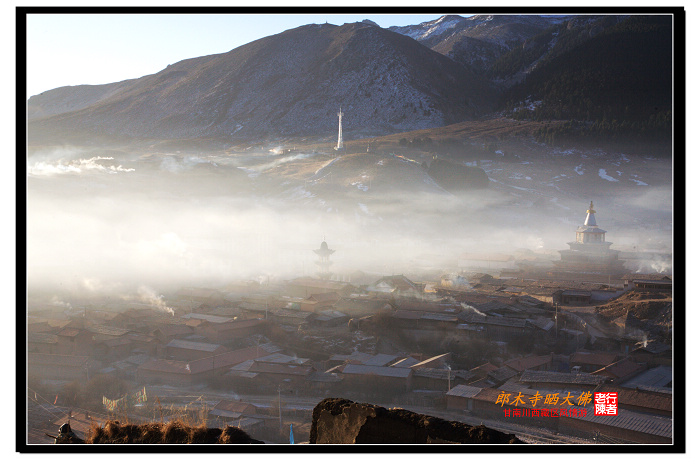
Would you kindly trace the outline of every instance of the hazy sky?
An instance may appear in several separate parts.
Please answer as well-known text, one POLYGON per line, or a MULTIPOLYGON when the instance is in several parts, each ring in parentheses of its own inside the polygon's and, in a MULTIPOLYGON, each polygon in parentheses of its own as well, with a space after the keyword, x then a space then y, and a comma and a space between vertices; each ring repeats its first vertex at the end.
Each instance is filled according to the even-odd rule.
POLYGON ((55 88, 68 85, 111 83, 155 73, 163 69, 168 65, 184 59, 225 52, 255 40, 306 24, 328 22, 336 25, 370 19, 383 27, 410 25, 441 17, 440 12, 428 15, 403 15, 263 14, 40 14, 27 15, 27 97, 55 88))

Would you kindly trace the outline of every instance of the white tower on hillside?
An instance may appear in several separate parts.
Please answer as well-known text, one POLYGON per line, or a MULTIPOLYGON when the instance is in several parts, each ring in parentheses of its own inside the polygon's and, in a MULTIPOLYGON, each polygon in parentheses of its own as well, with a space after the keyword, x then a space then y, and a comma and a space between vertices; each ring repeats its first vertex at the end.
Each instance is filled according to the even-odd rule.
POLYGON ((339 124, 338 141, 337 145, 334 150, 338 150, 343 149, 343 145, 342 124, 342 119, 343 115, 342 108, 340 108, 338 114, 337 114, 339 118, 339 124))

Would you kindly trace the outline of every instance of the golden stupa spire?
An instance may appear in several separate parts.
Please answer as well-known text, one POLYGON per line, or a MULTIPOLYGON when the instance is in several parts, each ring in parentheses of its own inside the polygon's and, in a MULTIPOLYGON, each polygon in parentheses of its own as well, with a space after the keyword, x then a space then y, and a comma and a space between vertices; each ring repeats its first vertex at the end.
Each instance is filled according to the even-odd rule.
POLYGON ((594 213, 596 212, 593 207, 593 203, 591 200, 589 208, 587 211, 587 213, 594 213))

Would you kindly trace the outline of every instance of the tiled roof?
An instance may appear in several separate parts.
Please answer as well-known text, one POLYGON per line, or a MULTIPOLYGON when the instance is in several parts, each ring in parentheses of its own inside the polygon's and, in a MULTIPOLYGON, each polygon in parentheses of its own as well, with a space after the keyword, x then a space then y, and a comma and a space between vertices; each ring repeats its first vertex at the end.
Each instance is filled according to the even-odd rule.
POLYGON ((58 340, 57 336, 52 334, 42 333, 28 333, 28 343, 33 343, 56 344, 58 340))
POLYGON ((202 359, 201 361, 206 361, 211 366, 212 358, 215 362, 216 367, 230 366, 252 359, 265 356, 268 354, 262 345, 259 347, 253 346, 211 356, 202 359))
POLYGON ((127 339, 128 337, 131 341, 138 342, 147 343, 155 341, 153 336, 134 333, 132 333, 127 335, 127 339))
POLYGON ((672 280, 646 280, 636 279, 632 281, 634 282, 632 283, 639 284, 672 284, 672 280))
POLYGON ((434 379, 440 379, 447 380, 449 374, 450 380, 454 380, 458 377, 464 380, 468 380, 472 378, 472 374, 468 371, 464 370, 451 370, 440 368, 419 368, 414 370, 414 376, 423 377, 434 379))
POLYGON ((254 358, 257 356, 263 356, 267 353, 259 348, 253 347, 249 347, 233 351, 219 354, 188 362, 169 360, 153 360, 139 366, 139 369, 145 369, 157 371, 181 373, 196 373, 205 372, 216 368, 229 367, 254 358))
POLYGON ((490 301, 485 303, 478 303, 472 306, 482 312, 489 312, 507 308, 507 304, 503 302, 495 301, 490 301))
POLYGON ((354 352, 348 355, 337 354, 333 355, 328 359, 331 361, 350 361, 359 364, 363 364, 367 360, 372 359, 373 355, 366 353, 358 352, 354 352))
POLYGON ((254 372, 244 371, 234 370, 233 368, 229 371, 228 375, 248 379, 253 379, 257 377, 258 377, 258 373, 254 372))
POLYGON ((499 368, 498 367, 490 363, 486 363, 484 364, 476 367, 470 370, 471 373, 485 375, 492 371, 496 370, 499 368))
POLYGON ((582 385, 586 385, 597 386, 607 378, 603 376, 584 373, 577 374, 548 371, 541 371, 527 370, 521 375, 519 382, 528 384, 537 383, 569 384, 582 385))
POLYGON ((598 353, 576 352, 571 357, 570 363, 573 365, 579 365, 584 364, 606 366, 613 363, 617 357, 615 354, 607 353, 598 353))
POLYGON ((264 303, 243 302, 238 305, 239 310, 240 309, 250 311, 257 311, 261 312, 264 311, 269 310, 270 306, 268 304, 264 303))
POLYGON ((499 382, 503 382, 518 374, 518 372, 511 368, 512 367, 504 366, 488 373, 489 377, 499 382))
POLYGON ((643 370, 644 366, 634 362, 629 358, 625 358, 596 371, 592 374, 612 374, 616 378, 625 378, 643 370))
POLYGON ((124 371, 130 371, 134 369, 134 366, 123 361, 118 361, 113 363, 112 362, 112 366, 117 369, 124 371))
POLYGON ((139 319, 140 323, 149 323, 153 325, 157 325, 164 326, 173 325, 184 324, 186 320, 179 317, 175 317, 168 314, 158 314, 154 315, 145 316, 139 319))
POLYGON ((313 367, 306 365, 287 364, 265 363, 260 363, 259 361, 255 361, 249 370, 250 372, 279 374, 290 375, 300 375, 302 376, 307 375, 313 371, 313 367))
POLYGON ((673 375, 671 366, 658 366, 641 373, 635 376, 622 384, 624 386, 634 388, 638 386, 644 386, 665 387, 672 383, 673 375))
POLYGON ((419 286, 413 282, 403 275, 396 275, 392 276, 387 276, 383 277, 374 284, 378 284, 382 282, 392 285, 395 289, 404 290, 410 290, 412 289, 421 291, 420 290, 419 286))
POLYGON ((51 332, 57 329, 52 327, 45 321, 37 321, 33 322, 29 322, 27 325, 27 331, 32 333, 36 333, 51 332))
POLYGON ((220 415, 233 414, 241 415, 242 414, 255 414, 256 410, 255 406, 251 404, 238 401, 228 400, 222 400, 216 404, 210 414, 220 415), (214 409, 222 412, 222 414, 218 414, 214 413, 214 409))
POLYGON ((403 368, 380 366, 371 366, 351 364, 347 364, 342 371, 343 374, 377 375, 386 377, 407 378, 411 375, 411 368, 403 368))
POLYGON ((469 386, 472 386, 480 388, 490 388, 494 387, 495 383, 490 380, 486 377, 477 380, 469 383, 469 386))
POLYGON ((303 301, 306 303, 322 303, 331 302, 335 303, 340 299, 340 295, 335 292, 328 292, 324 293, 313 294, 307 299, 303 301))
POLYGON ((191 328, 184 324, 166 324, 158 327, 151 333, 159 332, 166 336, 171 336, 189 334, 193 332, 191 328))
POLYGON ((378 311, 388 304, 387 300, 370 299, 360 298, 342 298, 334 304, 334 308, 342 312, 354 312, 363 311, 369 313, 374 313, 378 311))
POLYGON ((671 280, 671 277, 669 275, 659 274, 644 274, 630 273, 622 276, 622 279, 629 280, 671 280))
POLYGON ((578 290, 566 290, 562 292, 562 296, 579 296, 588 297, 592 296, 590 291, 578 290))
POLYGON ((257 361, 262 362, 267 362, 285 364, 293 364, 300 365, 308 363, 310 360, 307 358, 300 358, 279 353, 275 353, 254 359, 257 361))
POLYGON ((313 313, 309 311, 303 311, 283 308, 281 309, 270 310, 270 314, 280 317, 289 317, 294 318, 305 319, 313 313))
POLYGON ((93 333, 111 336, 121 336, 129 333, 129 330, 119 328, 100 325, 93 325, 87 329, 93 333))
POLYGON ((492 316, 484 316, 468 311, 466 311, 459 314, 457 317, 464 322, 474 324, 491 325, 506 326, 510 327, 523 328, 527 325, 525 319, 500 317, 492 316))
POLYGON ((419 320, 423 314, 422 312, 418 311, 396 310, 392 315, 392 317, 399 319, 415 320, 419 320))
POLYGON ((339 311, 333 310, 325 310, 318 312, 318 317, 315 317, 315 320, 322 320, 343 319, 348 317, 347 315, 339 311))
POLYGON ((234 329, 247 328, 256 326, 262 324, 264 320, 258 319, 248 319, 246 320, 237 320, 228 322, 220 323, 213 323, 206 328, 209 330, 213 330, 222 331, 234 329))
POLYGON ((132 341, 128 338, 124 337, 125 338, 117 338, 101 341, 100 344, 103 345, 107 346, 109 348, 113 348, 121 346, 130 345, 131 345, 132 341))
POLYGON ((263 350, 270 354, 280 352, 283 350, 280 347, 273 343, 269 342, 264 344, 260 344, 258 347, 263 350))
POLYGON ((554 320, 546 317, 538 317, 534 319, 527 319, 527 321, 536 327, 544 331, 548 331, 552 329, 555 325, 554 320))
POLYGON ((147 370, 152 371, 168 373, 189 374, 198 372, 193 369, 188 362, 182 361, 157 359, 147 362, 137 367, 139 371, 147 370))
POLYGON ((530 356, 522 358, 516 359, 512 359, 503 363, 510 367, 518 372, 520 372, 536 367, 546 364, 552 361, 551 355, 545 355, 541 356, 530 356))
POLYGON ((174 348, 191 350, 209 352, 213 352, 220 348, 224 348, 221 345, 206 343, 183 340, 173 339, 165 346, 169 348, 174 348))
POLYGON ((659 354, 671 350, 670 346, 662 342, 654 341, 646 343, 646 347, 641 345, 633 351, 642 352, 646 352, 654 354, 659 354))
MULTIPOLYGON (((533 395, 538 392, 545 395, 549 390, 537 389, 530 389, 527 385, 519 383, 519 382, 513 379, 509 379, 509 380, 498 386, 498 389, 508 392, 521 393, 528 395, 533 395)), ((558 390, 551 390, 554 394, 558 390)))
POLYGON ((588 406, 585 418, 576 418, 586 421, 632 431, 668 438, 672 438, 673 423, 671 418, 640 413, 618 408, 618 412, 617 416, 594 416, 594 407, 588 406))
POLYGON ((82 332, 82 330, 77 328, 65 328, 59 332, 58 335, 64 337, 72 338, 78 335, 82 332))
POLYGON ((125 359, 124 361, 130 364, 138 366, 152 359, 150 355, 144 354, 141 354, 137 355, 131 356, 125 359))
POLYGON ((366 365, 379 366, 386 366, 397 360, 399 357, 395 355, 385 354, 379 354, 375 355, 368 359, 362 363, 366 365))
POLYGON ((457 317, 455 316, 446 315, 430 313, 426 313, 422 314, 421 319, 428 320, 432 320, 450 322, 457 322, 457 317))
POLYGON ((27 361, 29 366, 36 365, 66 366, 75 367, 80 367, 86 364, 89 358, 86 356, 60 355, 56 354, 27 353, 27 361))
POLYGON ((182 316, 183 319, 193 319, 202 320, 215 323, 220 323, 229 322, 234 319, 230 317, 225 317, 213 315, 197 313, 190 313, 182 316))
POLYGON ((404 358, 397 362, 393 364, 391 364, 391 367, 410 367, 420 362, 420 361, 416 359, 411 357, 406 357, 408 358, 404 358))
POLYGON ((249 371, 250 369, 253 365, 255 361, 254 359, 250 359, 252 360, 247 360, 242 362, 235 365, 230 368, 231 371, 249 371))
POLYGON ((598 392, 618 392, 618 403, 628 405, 628 408, 633 409, 632 407, 656 409, 666 411, 670 414, 673 408, 672 397, 671 393, 663 393, 646 391, 606 384, 597 388, 598 392))
POLYGON ((447 396, 454 396, 468 398, 472 398, 476 396, 480 391, 481 393, 482 388, 465 385, 457 385, 447 392, 447 396))
POLYGON ((426 367, 437 362, 442 361, 446 361, 451 353, 445 353, 440 355, 439 355, 429 358, 414 365, 410 368, 416 369, 422 367, 426 367))
POLYGON ((494 388, 482 388, 479 392, 472 396, 472 398, 496 404, 496 401, 501 393, 505 393, 510 395, 510 400, 513 400, 518 394, 514 392, 510 392, 494 388))
POLYGON ((396 308, 409 311, 414 311, 438 313, 449 314, 456 314, 457 310, 461 311, 461 306, 453 304, 446 304, 415 299, 398 299, 396 302, 396 308))

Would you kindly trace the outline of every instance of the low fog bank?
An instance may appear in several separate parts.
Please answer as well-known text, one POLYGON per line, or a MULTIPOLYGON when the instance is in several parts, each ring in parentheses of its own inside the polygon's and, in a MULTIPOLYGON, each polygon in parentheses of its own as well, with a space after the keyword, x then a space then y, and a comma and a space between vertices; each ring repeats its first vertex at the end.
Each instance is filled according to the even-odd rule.
MULTIPOLYGON (((390 189, 359 189, 357 183, 344 186, 327 178, 316 180, 314 165, 304 175, 282 176, 275 170, 295 163, 329 165, 333 154, 287 153, 280 149, 238 154, 140 154, 67 148, 34 152, 28 159, 27 228, 27 266, 30 287, 78 293, 123 296, 136 301, 158 300, 159 293, 182 286, 220 286, 239 279, 278 280, 317 274, 315 250, 324 238, 335 251, 332 270, 340 277, 358 270, 375 274, 421 273, 427 269, 455 271, 461 253, 511 253, 519 249, 557 256, 575 237, 574 230, 583 223, 589 199, 565 192, 559 198, 523 201, 521 193, 492 188, 456 195, 437 189, 397 184, 390 189)), ((643 194, 620 191, 596 201, 598 222, 615 248, 630 251, 652 250, 660 253, 662 262, 670 251, 672 218, 670 187, 648 188, 643 194)))

